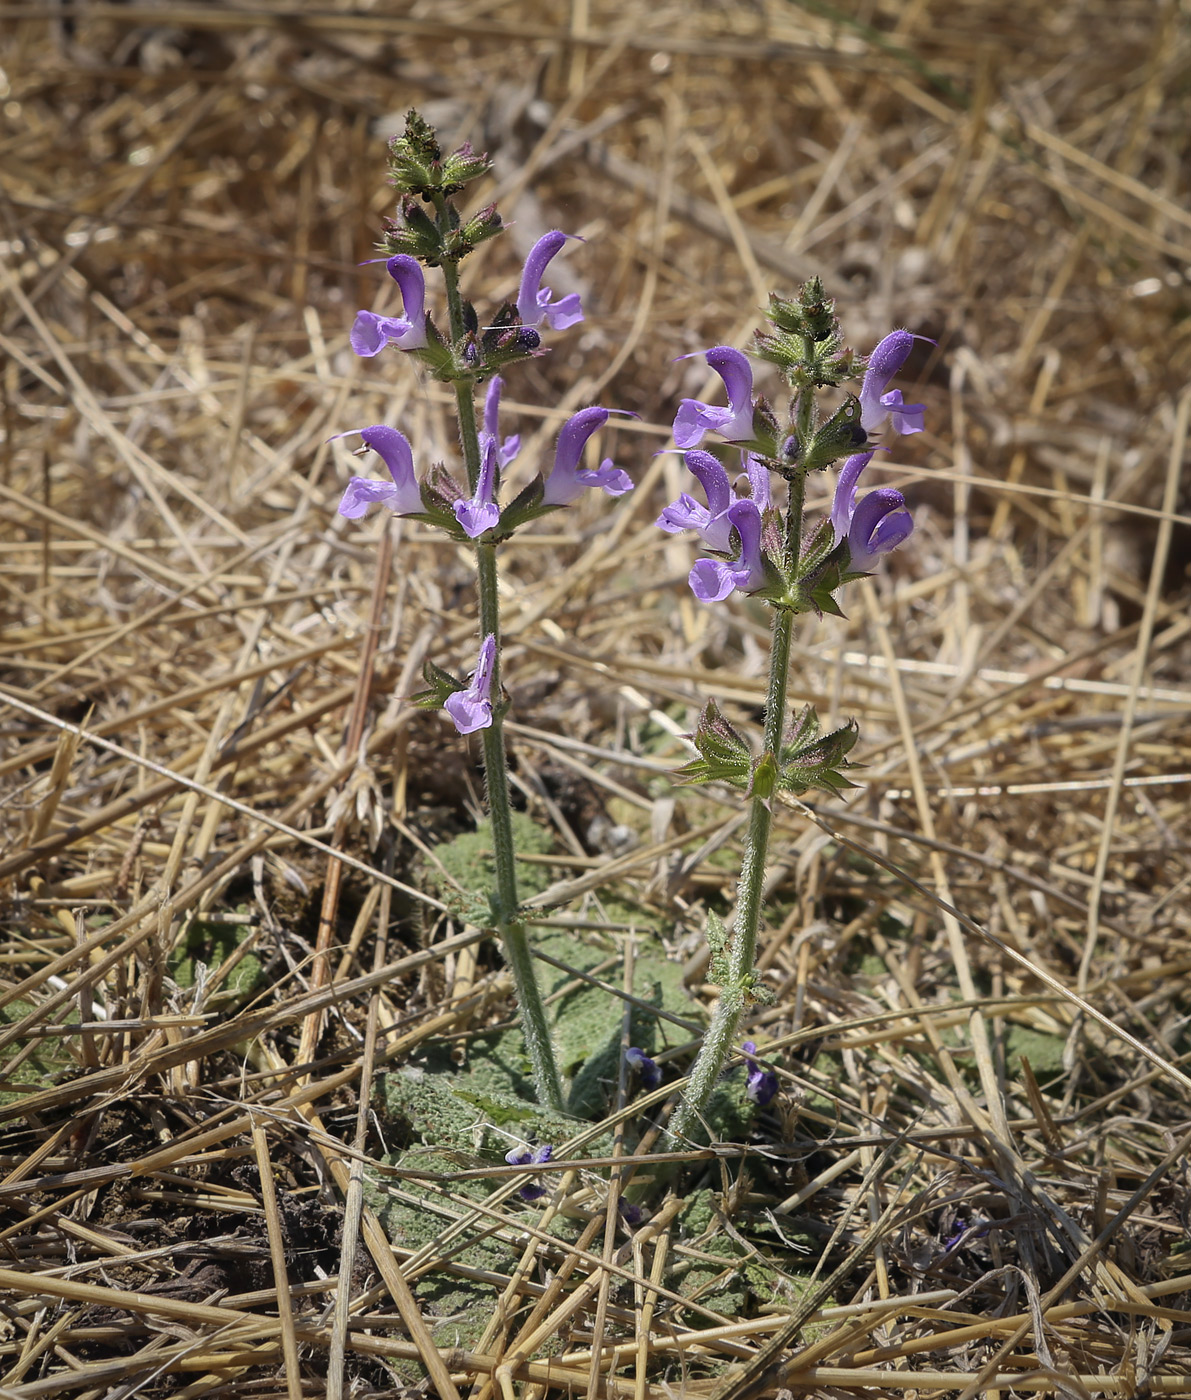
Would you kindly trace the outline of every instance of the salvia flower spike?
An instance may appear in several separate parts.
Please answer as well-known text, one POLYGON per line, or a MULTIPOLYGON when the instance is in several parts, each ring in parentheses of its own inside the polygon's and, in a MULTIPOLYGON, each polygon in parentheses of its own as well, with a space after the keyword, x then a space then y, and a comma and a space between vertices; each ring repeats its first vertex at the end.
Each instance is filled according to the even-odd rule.
MULTIPOLYGON (((749 824, 730 934, 710 911, 706 923, 711 975, 721 994, 667 1134, 672 1145, 696 1131, 729 1057, 739 1045, 737 1029, 747 1008, 767 994, 755 965, 773 801, 775 792, 843 791, 850 785, 843 772, 858 731, 851 722, 825 735, 811 706, 789 733, 786 713, 794 618, 798 613, 841 614, 835 593, 910 535, 914 523, 901 492, 883 487, 858 496, 860 477, 877 449, 869 436, 887 420, 898 434, 922 431, 924 407, 905 404, 900 391, 888 388, 919 336, 897 329, 875 346, 859 393, 830 410, 816 401, 821 390, 838 388, 856 376, 858 357, 844 345, 832 304, 814 279, 796 302, 775 298, 769 308, 774 334, 757 336, 753 353, 781 369, 792 392, 787 419, 781 422, 763 399, 754 399, 752 373, 742 352, 716 345, 704 357, 725 383, 727 406, 683 399, 672 432, 687 466, 703 485, 707 506, 684 492, 655 522, 665 532, 692 529, 719 558, 698 559, 688 576, 691 589, 701 602, 721 602, 737 590, 759 597, 772 611, 769 675, 760 745, 748 742, 709 704, 693 736, 700 756, 678 772, 685 782, 730 781, 749 793, 749 824), (803 516, 807 477, 844 458, 830 516, 804 536, 803 516), (708 432, 740 447, 747 486, 698 445, 708 432), (771 471, 788 483, 780 495, 771 490, 771 471)), ((776 1073, 757 1062, 755 1042, 745 1042, 748 1098, 763 1106, 777 1093, 776 1073)))
POLYGON ((496 636, 488 633, 481 643, 476 668, 470 675, 467 689, 453 693, 442 704, 461 736, 492 726, 493 710, 491 695, 493 672, 496 655, 496 636))
POLYGON ((555 300, 550 289, 541 285, 547 265, 563 247, 569 236, 557 230, 547 233, 535 243, 526 259, 516 302, 518 314, 524 326, 537 328, 544 319, 552 330, 564 330, 584 319, 579 294, 571 293, 555 300))
POLYGON ((427 344, 424 310, 425 298, 425 281, 421 266, 413 257, 399 253, 386 261, 387 270, 401 291, 405 314, 402 318, 386 316, 364 310, 358 311, 350 336, 350 343, 355 353, 363 357, 374 357, 390 343, 404 350, 420 349, 427 344))
POLYGON ((729 401, 727 408, 691 399, 683 399, 674 421, 673 430, 674 442, 681 449, 697 447, 707 431, 714 431, 729 442, 747 442, 753 438, 753 378, 750 364, 742 352, 727 346, 715 346, 703 353, 708 364, 723 380, 729 401))

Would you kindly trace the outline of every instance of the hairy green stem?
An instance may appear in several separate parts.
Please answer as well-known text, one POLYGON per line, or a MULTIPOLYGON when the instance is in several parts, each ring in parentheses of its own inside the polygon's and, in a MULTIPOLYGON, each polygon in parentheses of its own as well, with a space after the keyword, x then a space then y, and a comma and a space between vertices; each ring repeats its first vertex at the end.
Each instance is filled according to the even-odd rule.
MULTIPOLYGON (((750 819, 739 882, 736 909, 727 950, 728 977, 690 1076, 685 1093, 668 1126, 671 1146, 693 1130, 713 1092, 729 1056, 738 1048, 736 1041, 741 1017, 750 1001, 750 980, 755 966, 756 946, 762 908, 764 877, 772 819, 769 793, 755 793, 751 799, 750 819)), ((764 760, 778 760, 783 732, 794 613, 788 607, 774 610, 764 733, 764 760)), ((798 530, 801 526, 802 478, 798 475, 798 530)))
POLYGON ((481 732, 496 877, 494 911, 496 918, 493 931, 500 936, 506 961, 513 975, 525 1043, 532 1066, 534 1083, 543 1102, 556 1111, 564 1110, 561 1085, 525 923, 520 919, 508 773, 501 703, 501 658, 496 545, 482 542, 476 547, 481 636, 494 635, 497 641, 492 677, 493 723, 481 732))

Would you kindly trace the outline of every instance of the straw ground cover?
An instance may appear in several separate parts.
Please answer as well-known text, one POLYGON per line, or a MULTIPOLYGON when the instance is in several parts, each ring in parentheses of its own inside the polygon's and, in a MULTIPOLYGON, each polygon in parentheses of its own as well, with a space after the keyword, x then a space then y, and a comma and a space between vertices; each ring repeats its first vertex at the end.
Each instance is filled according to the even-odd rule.
POLYGON ((1176 3, 687 5, 380 3, 354 8, 0 4, 1 627, 0 638, 0 1392, 5 1396, 676 1394, 1191 1393, 1187 952, 1191 501, 1179 482, 1188 426, 1188 36, 1176 3), (776 999, 749 1027, 783 1087, 772 1107, 751 1112, 739 1068, 717 1101, 713 1145, 661 1154, 658 1131, 713 998, 701 932, 707 910, 728 913, 741 832, 737 797, 672 785, 694 715, 709 696, 748 722, 763 695, 765 616, 747 603, 703 610, 685 588, 693 550, 650 524, 683 483, 666 435, 678 399, 704 388, 685 352, 747 339, 766 294, 820 273, 859 349, 900 323, 938 340, 916 363, 929 430, 871 468, 912 502, 918 531, 837 620, 799 629, 792 693, 862 725, 853 795, 780 809, 760 962, 776 999), (410 523, 334 515, 352 458, 330 434, 388 416, 430 462, 453 454, 446 395, 394 355, 358 361, 345 340, 356 308, 378 304, 371 245, 385 210, 384 139, 410 104, 496 158, 488 188, 517 225, 466 267, 477 300, 514 290, 520 254, 547 227, 583 234, 566 264, 589 318, 512 382, 505 403, 536 453, 573 409, 596 401, 635 412, 602 442, 639 485, 615 512, 593 499, 517 538, 504 577, 524 872, 575 1116, 550 1120, 528 1098, 500 955, 452 912, 485 856, 476 749, 408 702, 424 655, 464 670, 476 644, 466 561, 410 523), (503 1151, 533 1134, 556 1149, 532 1204, 503 1151), (646 1044, 668 1077, 644 1096, 622 1066, 628 1044, 646 1044))

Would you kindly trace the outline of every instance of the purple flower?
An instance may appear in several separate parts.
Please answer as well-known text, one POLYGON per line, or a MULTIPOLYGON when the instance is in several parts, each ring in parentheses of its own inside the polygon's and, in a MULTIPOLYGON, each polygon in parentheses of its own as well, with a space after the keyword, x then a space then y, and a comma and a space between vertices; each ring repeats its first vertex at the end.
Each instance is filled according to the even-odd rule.
POLYGON ((767 1106, 776 1095, 778 1088, 777 1074, 773 1070, 762 1069, 755 1057, 756 1045, 754 1041, 746 1041, 741 1048, 748 1065, 748 1076, 746 1086, 747 1098, 762 1107, 767 1106))
POLYGON ((579 470, 580 457, 587 441, 593 433, 605 424, 612 411, 596 406, 579 411, 564 424, 559 434, 554 464, 544 488, 543 504, 549 506, 566 506, 590 487, 599 487, 609 495, 618 496, 634 488, 628 473, 615 467, 611 458, 604 459, 595 470, 579 470))
MULTIPOLYGON (((506 1163, 516 1166, 539 1165, 547 1162, 552 1158, 552 1145, 546 1144, 533 1149, 527 1146, 512 1149, 505 1154, 506 1163)), ((528 1183, 519 1189, 518 1193, 521 1199, 527 1202, 533 1202, 547 1195, 547 1188, 535 1183, 528 1183)))
POLYGON ((418 262, 410 256, 399 254, 388 259, 386 266, 391 277, 396 281, 401 292, 405 314, 404 318, 384 316, 368 311, 358 311, 350 336, 351 347, 359 356, 368 357, 376 355, 391 341, 404 350, 412 350, 427 345, 424 311, 425 291, 424 275, 418 262))
POLYGON ((424 509, 418 484, 414 475, 412 448, 400 430, 384 425, 375 425, 334 435, 333 441, 358 431, 365 445, 379 454, 390 471, 392 482, 353 477, 345 490, 338 508, 340 514, 351 519, 362 517, 373 503, 385 504, 397 514, 418 514, 424 509))
POLYGON ((924 405, 905 405, 900 389, 886 392, 886 386, 907 359, 915 339, 927 339, 900 328, 887 335, 875 348, 870 357, 859 396, 861 407, 861 426, 870 434, 889 414, 895 431, 904 434, 920 432, 924 426, 924 405))
POLYGON ((494 498, 497 474, 497 445, 495 439, 485 435, 483 455, 474 494, 470 501, 455 501, 453 508, 457 520, 464 532, 474 540, 499 523, 500 513, 494 498))
POLYGON ((461 736, 491 726, 493 719, 491 697, 493 671, 496 654, 496 639, 494 634, 487 634, 481 643, 476 668, 469 676, 470 684, 466 690, 454 692, 444 702, 444 707, 461 736))
POLYGON ((673 503, 665 508, 655 523, 660 528, 670 534, 693 528, 710 550, 729 553, 732 526, 728 518, 728 510, 735 500, 727 472, 717 459, 705 451, 695 449, 684 453, 684 463, 703 487, 708 503, 706 508, 685 492, 673 503))
POLYGON ((540 286, 547 265, 562 248, 568 236, 557 230, 546 234, 534 244, 526 260, 516 302, 518 314, 524 326, 537 327, 544 318, 553 330, 563 330, 584 319, 579 294, 571 293, 555 301, 549 288, 540 286))
POLYGON ((723 465, 710 454, 697 448, 684 454, 684 463, 702 484, 709 504, 705 508, 687 493, 682 493, 677 501, 666 507, 654 524, 670 534, 686 529, 694 529, 709 549, 724 553, 730 552, 732 526, 727 511, 737 499, 751 499, 762 511, 770 505, 769 474, 763 463, 752 454, 742 453, 742 462, 750 487, 750 496, 738 497, 723 465))
POLYGON ((514 459, 520 448, 520 435, 512 435, 502 441, 499 437, 499 404, 504 384, 500 376, 495 376, 490 383, 485 399, 483 418, 483 429, 480 434, 481 450, 489 439, 497 444, 497 463, 502 469, 514 459))
POLYGON ((706 603, 722 601, 736 588, 746 592, 761 588, 767 580, 765 560, 761 547, 762 523, 760 509, 750 498, 736 501, 727 511, 728 520, 735 528, 740 540, 740 555, 734 563, 705 559, 697 560, 689 575, 689 586, 699 600, 706 603))
POLYGON ((900 492, 892 488, 880 488, 870 492, 860 501, 856 501, 856 492, 861 474, 874 454, 870 451, 848 457, 842 468, 834 497, 831 517, 837 544, 846 537, 850 552, 849 570, 857 572, 868 572, 879 556, 890 551, 909 537, 914 527, 913 519, 900 492))
POLYGON ((636 1228, 644 1218, 644 1212, 639 1206, 620 1197, 618 1201, 618 1211, 625 1225, 630 1229, 636 1228))
POLYGON ((753 439, 753 383, 751 367, 745 355, 730 346, 715 346, 704 353, 708 365, 718 373, 724 382, 730 405, 725 408, 690 399, 683 399, 674 421, 673 432, 674 441, 680 449, 697 447, 706 431, 715 431, 731 443, 753 439))
POLYGON ((649 1092, 661 1085, 662 1069, 639 1047, 630 1047, 625 1051, 624 1058, 629 1067, 637 1072, 642 1088, 649 1092))

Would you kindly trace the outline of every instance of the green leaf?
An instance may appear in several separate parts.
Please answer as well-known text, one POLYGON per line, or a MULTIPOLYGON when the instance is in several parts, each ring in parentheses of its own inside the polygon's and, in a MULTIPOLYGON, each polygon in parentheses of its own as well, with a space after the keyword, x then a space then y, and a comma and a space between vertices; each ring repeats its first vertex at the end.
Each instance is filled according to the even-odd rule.
POLYGON ((451 1092, 458 1098, 478 1109, 497 1127, 504 1127, 510 1124, 534 1120, 537 1116, 536 1110, 531 1104, 517 1104, 501 1103, 488 1095, 452 1086, 451 1092))

